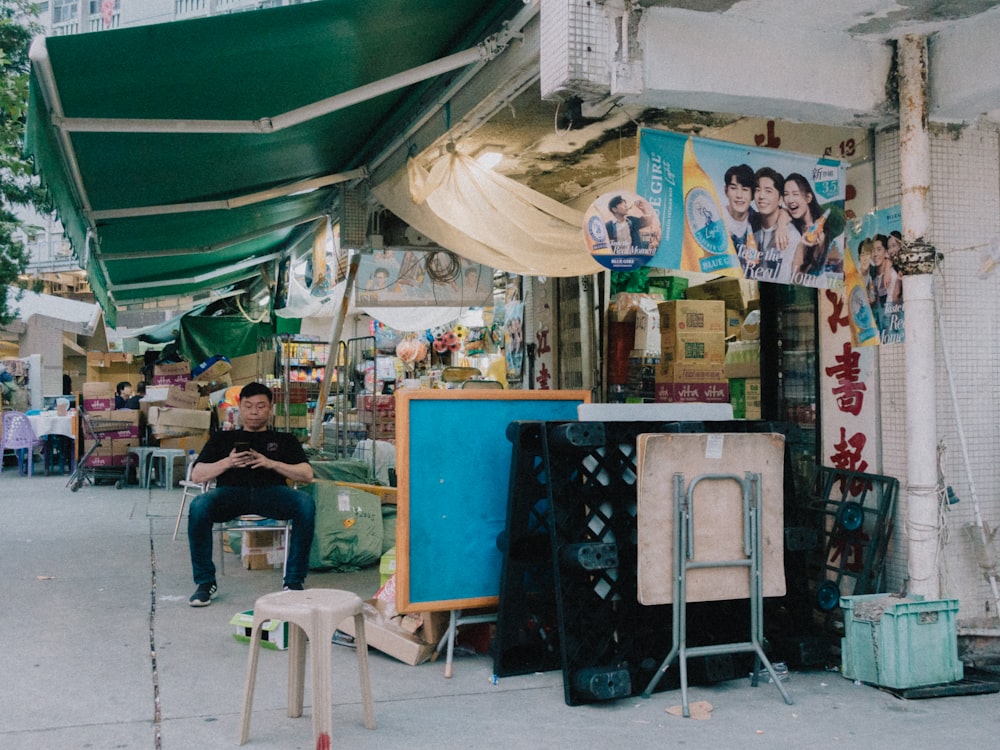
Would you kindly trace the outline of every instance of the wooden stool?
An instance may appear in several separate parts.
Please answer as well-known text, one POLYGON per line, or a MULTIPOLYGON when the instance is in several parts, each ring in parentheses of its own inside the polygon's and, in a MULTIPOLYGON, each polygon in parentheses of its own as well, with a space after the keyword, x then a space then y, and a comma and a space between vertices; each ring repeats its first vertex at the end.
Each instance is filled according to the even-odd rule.
POLYGON ((302 591, 285 591, 263 595, 255 602, 239 744, 245 744, 248 738, 262 626, 267 620, 280 620, 288 623, 289 652, 288 717, 302 716, 303 705, 306 638, 311 644, 313 723, 316 747, 329 747, 332 728, 331 681, 331 642, 338 625, 347 617, 354 617, 356 647, 366 728, 376 729, 369 674, 362 599, 352 592, 332 589, 310 589, 302 591))

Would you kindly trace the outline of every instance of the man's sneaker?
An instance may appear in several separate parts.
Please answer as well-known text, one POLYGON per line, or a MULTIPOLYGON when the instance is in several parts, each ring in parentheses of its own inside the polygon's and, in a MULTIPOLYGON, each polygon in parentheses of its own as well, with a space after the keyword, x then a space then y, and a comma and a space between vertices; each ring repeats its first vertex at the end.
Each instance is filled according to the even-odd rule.
POLYGON ((195 593, 189 598, 189 605, 195 607, 200 607, 209 606, 217 592, 217 586, 214 582, 199 585, 195 593))
POLYGON ((289 582, 283 585, 283 591, 300 591, 304 590, 303 583, 289 582))

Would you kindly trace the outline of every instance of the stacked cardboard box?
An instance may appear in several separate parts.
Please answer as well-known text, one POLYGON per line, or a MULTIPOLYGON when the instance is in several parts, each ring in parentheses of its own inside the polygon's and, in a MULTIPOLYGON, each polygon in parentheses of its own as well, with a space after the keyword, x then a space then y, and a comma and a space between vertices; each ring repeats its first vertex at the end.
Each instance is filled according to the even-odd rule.
POLYGON ((285 554, 284 543, 284 531, 258 530, 244 531, 240 550, 241 560, 244 568, 250 570, 276 569, 283 567, 285 554))
POLYGON ((668 403, 689 402, 729 402, 728 385, 723 368, 725 353, 725 303, 714 300, 673 300, 659 304, 661 339, 661 358, 655 372, 655 401, 668 403))
POLYGON ((689 286, 686 291, 687 300, 722 300, 725 304, 725 308, 734 310, 743 313, 759 305, 759 295, 757 282, 753 280, 730 278, 718 278, 696 286, 689 286))
POLYGON ((90 468, 118 467, 126 465, 128 450, 140 444, 140 434, 139 425, 140 413, 136 410, 113 410, 85 411, 92 431, 97 439, 90 438, 85 430, 84 451, 92 451, 87 462, 90 468))
POLYGON ((362 423, 366 425, 368 437, 379 440, 391 440, 395 438, 395 396, 391 394, 359 394, 356 402, 358 418, 362 423))
POLYGON ((233 384, 230 374, 232 366, 229 360, 221 355, 215 355, 196 366, 191 371, 192 379, 207 386, 209 391, 220 390, 233 384))
POLYGON ((210 428, 211 420, 211 412, 207 410, 175 408, 164 406, 160 407, 154 406, 149 408, 149 424, 155 438, 168 438, 188 436, 199 436, 210 428))
POLYGON ((191 370, 189 362, 181 362, 156 365, 154 366, 153 385, 178 385, 182 386, 191 379, 191 370))
POLYGON ((83 384, 82 393, 82 397, 83 407, 86 413, 113 410, 114 404, 115 386, 109 382, 94 382, 88 381, 83 384))

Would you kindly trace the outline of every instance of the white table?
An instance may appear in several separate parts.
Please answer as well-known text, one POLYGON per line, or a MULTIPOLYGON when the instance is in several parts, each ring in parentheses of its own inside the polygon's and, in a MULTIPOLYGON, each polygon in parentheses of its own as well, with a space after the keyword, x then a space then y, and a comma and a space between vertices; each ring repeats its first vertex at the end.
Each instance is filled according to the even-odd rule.
MULTIPOLYGON (((54 410, 35 415, 28 415, 28 419, 37 439, 43 440, 49 436, 61 436, 69 439, 72 443, 69 455, 69 467, 71 472, 75 466, 76 440, 76 435, 74 431, 74 425, 78 415, 74 410, 60 417, 54 410)), ((49 471, 50 454, 47 452, 45 471, 49 471)))
POLYGON ((28 419, 37 438, 41 438, 47 435, 61 435, 75 440, 74 423, 76 412, 72 412, 60 417, 56 412, 52 411, 34 415, 28 415, 28 419))

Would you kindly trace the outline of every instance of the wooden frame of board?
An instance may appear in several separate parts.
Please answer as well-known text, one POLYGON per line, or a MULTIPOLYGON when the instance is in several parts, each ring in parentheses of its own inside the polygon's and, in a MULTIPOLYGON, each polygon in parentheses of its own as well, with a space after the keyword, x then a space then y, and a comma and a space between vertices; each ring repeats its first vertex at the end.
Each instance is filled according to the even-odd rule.
POLYGON ((399 612, 440 611, 494 607, 498 604, 502 555, 496 539, 505 529, 512 450, 505 431, 512 421, 576 421, 578 404, 590 402, 590 391, 453 390, 403 389, 396 392, 397 499, 396 600, 399 612))

